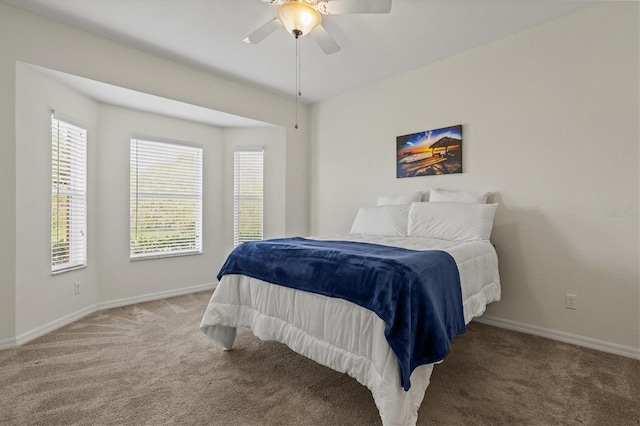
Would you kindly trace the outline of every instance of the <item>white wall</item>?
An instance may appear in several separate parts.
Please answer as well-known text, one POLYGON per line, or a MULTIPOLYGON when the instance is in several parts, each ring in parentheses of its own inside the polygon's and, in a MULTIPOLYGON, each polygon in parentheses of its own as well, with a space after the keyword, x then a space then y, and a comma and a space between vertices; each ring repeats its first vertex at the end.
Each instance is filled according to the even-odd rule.
POLYGON ((96 192, 96 168, 98 155, 97 116, 98 107, 96 102, 44 77, 25 64, 16 64, 16 212, 16 284, 15 297, 16 323, 16 335, 20 335, 52 321, 95 303, 98 290, 97 261, 96 192), (51 112, 52 108, 85 124, 87 131, 87 239, 87 268, 51 275, 51 112), (80 282, 82 291, 78 296, 74 294, 74 282, 80 282))
POLYGON ((573 335, 638 354, 639 340, 639 224, 638 213, 639 177, 639 4, 634 2, 610 2, 562 19, 313 106, 311 110, 311 231, 314 235, 348 231, 358 207, 373 204, 377 196, 440 188, 497 192, 491 201, 499 203, 492 239, 499 253, 504 299, 490 306, 486 315, 503 323, 573 335), (458 124, 463 124, 464 173, 456 175, 395 179, 395 138, 399 135, 458 124), (564 293, 578 294, 578 311, 564 309, 564 293))
POLYGON ((280 127, 227 129, 96 102, 38 72, 33 67, 19 63, 16 72, 16 119, 17 199, 16 292, 16 336, 21 341, 38 334, 38 329, 67 316, 93 310, 96 306, 113 304, 124 300, 214 283, 216 275, 226 256, 233 247, 233 147, 237 145, 259 145, 265 147, 265 235, 270 238, 285 234, 285 170, 286 166, 285 129, 280 127), (134 134, 199 144, 203 149, 203 254, 133 261, 129 257, 129 226, 130 190, 129 185, 130 139, 134 134), (51 275, 50 268, 50 190, 51 169, 50 120, 51 108, 82 122, 88 130, 88 268, 51 275), (74 283, 81 283, 81 294, 74 294, 74 283))
MULTIPOLYGON (((29 249, 22 233, 18 243, 18 223, 22 228, 21 216, 28 215, 28 201, 18 192, 30 176, 24 170, 23 149, 17 146, 16 131, 17 110, 16 99, 17 81, 16 62, 23 62, 103 82, 281 126, 285 134, 285 178, 284 199, 285 235, 307 234, 308 210, 307 182, 308 116, 307 106, 299 106, 299 131, 293 128, 294 100, 279 96, 193 68, 57 23, 0 3, 0 347, 15 343, 15 336, 44 319, 32 322, 19 311, 17 303, 28 304, 31 297, 35 297, 31 290, 42 286, 43 282, 29 284, 22 288, 24 281, 48 279, 39 272, 27 272, 23 264, 24 255, 29 249)), ((81 297, 91 298, 93 283, 97 278, 82 275, 81 280, 87 283, 81 297)), ((146 287, 127 287, 127 282, 118 284, 123 298, 137 291, 146 291, 146 287)), ((133 266, 137 278, 146 277, 145 266, 133 266)), ((78 299, 70 298, 74 301, 64 306, 65 312, 75 310, 78 299)), ((70 286, 64 284, 56 298, 65 298, 70 286)), ((205 246, 205 250, 213 250, 206 255, 216 257, 216 249, 205 246)), ((108 258, 110 264, 119 264, 123 259, 108 258)), ((169 282, 160 280, 159 286, 165 289, 169 282)), ((110 293, 99 297, 121 297, 110 293)), ((217 235, 215 226, 207 232, 217 235)), ((88 269, 82 273, 95 274, 88 269)), ((99 173, 108 174, 102 168, 99 173)))
POLYGON ((110 105, 100 104, 98 131, 100 138, 98 149, 98 205, 97 209, 98 243, 99 302, 105 302, 215 282, 216 268, 225 259, 222 247, 222 214, 223 174, 222 176, 224 142, 221 128, 128 109, 110 105), (133 261, 129 260, 130 201, 129 174, 130 140, 132 133, 198 144, 203 147, 203 254, 195 255, 133 261))

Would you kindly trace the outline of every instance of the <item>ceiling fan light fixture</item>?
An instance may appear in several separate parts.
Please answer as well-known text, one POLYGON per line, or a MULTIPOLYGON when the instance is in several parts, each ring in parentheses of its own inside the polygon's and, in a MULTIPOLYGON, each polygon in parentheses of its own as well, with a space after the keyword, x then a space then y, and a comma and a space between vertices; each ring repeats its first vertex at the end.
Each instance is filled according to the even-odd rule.
POLYGON ((287 31, 297 37, 301 37, 307 34, 321 23, 322 19, 321 15, 316 9, 304 2, 293 1, 281 4, 277 11, 277 17, 285 27, 287 31))

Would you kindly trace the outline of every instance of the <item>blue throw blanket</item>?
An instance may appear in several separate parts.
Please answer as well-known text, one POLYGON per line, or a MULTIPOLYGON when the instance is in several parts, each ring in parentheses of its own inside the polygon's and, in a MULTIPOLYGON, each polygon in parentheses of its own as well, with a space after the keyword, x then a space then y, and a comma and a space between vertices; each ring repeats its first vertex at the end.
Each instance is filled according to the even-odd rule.
POLYGON ((454 259, 444 251, 416 251, 373 244, 345 241, 323 241, 292 238, 242 243, 230 254, 218 275, 218 281, 225 274, 240 274, 283 286, 347 300, 375 312, 386 324, 385 337, 397 357, 401 375, 401 384, 406 391, 410 388, 410 375, 415 368, 421 365, 442 360, 448 352, 451 338, 465 331, 459 273, 454 259))

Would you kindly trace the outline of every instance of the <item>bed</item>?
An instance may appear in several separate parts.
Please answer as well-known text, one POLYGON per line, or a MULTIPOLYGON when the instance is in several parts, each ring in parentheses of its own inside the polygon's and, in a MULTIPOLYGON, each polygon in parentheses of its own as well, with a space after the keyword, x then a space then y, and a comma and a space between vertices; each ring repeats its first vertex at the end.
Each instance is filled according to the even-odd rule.
MULTIPOLYGON (((411 425, 417 423, 417 413, 428 385, 433 368, 443 357, 436 358, 434 362, 419 363, 408 372, 402 369, 404 357, 389 337, 389 325, 375 312, 346 299, 276 284, 232 270, 222 276, 206 309, 201 324, 201 330, 228 350, 233 346, 237 327, 249 327, 257 338, 282 342, 298 353, 337 371, 348 374, 371 391, 384 425, 411 425)), ((393 247, 414 252, 444 251, 454 262, 459 276, 461 319, 465 324, 484 312, 487 304, 500 299, 500 283, 496 251, 489 241, 495 205, 449 202, 435 203, 414 202, 410 204, 380 206, 360 209, 350 233, 302 239, 304 243, 312 241, 338 245, 349 242, 377 247, 393 247)))

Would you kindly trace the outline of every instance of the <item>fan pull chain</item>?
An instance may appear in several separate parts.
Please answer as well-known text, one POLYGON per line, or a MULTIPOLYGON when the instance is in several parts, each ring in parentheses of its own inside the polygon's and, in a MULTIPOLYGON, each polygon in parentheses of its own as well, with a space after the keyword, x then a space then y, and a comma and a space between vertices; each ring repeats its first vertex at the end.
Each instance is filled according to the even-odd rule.
POLYGON ((299 39, 298 35, 295 36, 296 44, 296 83, 295 106, 295 124, 294 128, 298 130, 298 99, 301 95, 300 86, 300 58, 299 39))
MULTIPOLYGON (((297 63, 298 69, 298 75, 297 92, 297 96, 300 97, 301 95, 301 48, 298 44, 297 50, 299 51, 297 52, 298 58, 298 65, 297 63)), ((298 40, 297 43, 299 43, 298 40)))

